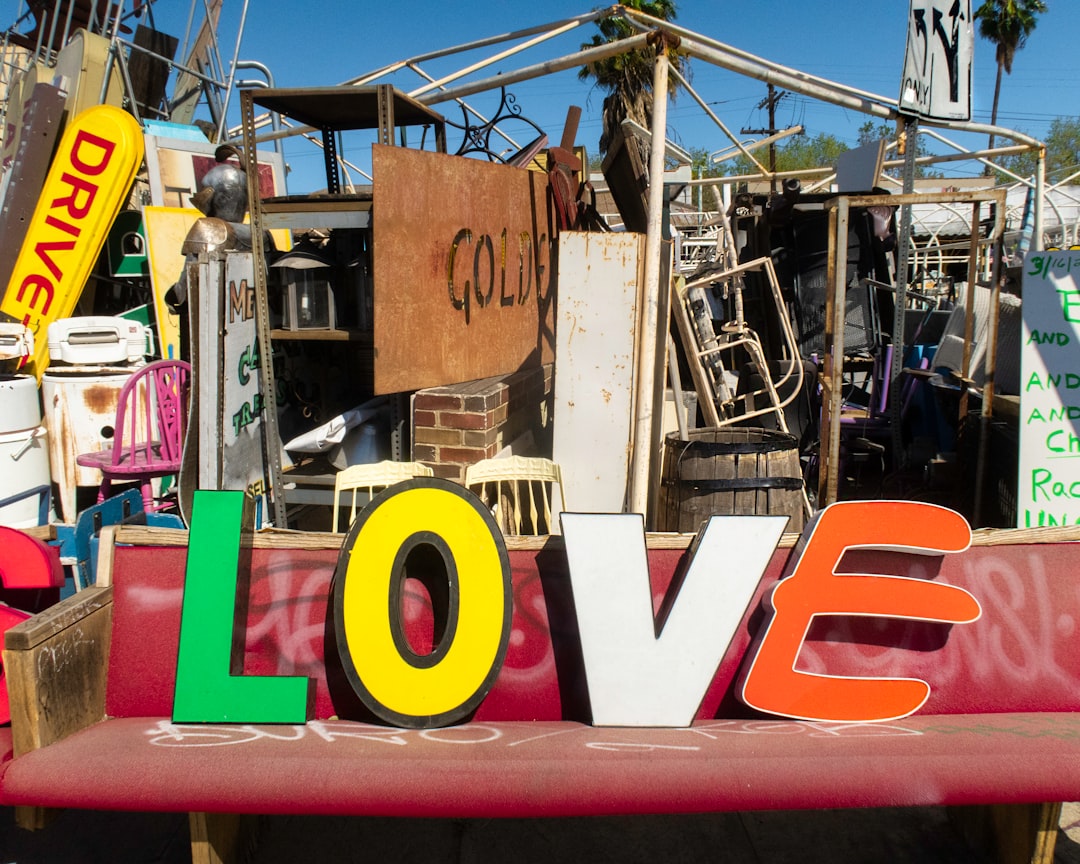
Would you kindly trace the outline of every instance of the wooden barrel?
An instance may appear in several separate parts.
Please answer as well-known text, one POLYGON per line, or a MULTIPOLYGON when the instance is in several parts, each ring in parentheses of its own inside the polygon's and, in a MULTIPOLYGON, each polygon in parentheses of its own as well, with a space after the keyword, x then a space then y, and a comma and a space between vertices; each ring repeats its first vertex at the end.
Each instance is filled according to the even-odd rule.
POLYGON ((785 515, 790 517, 786 532, 801 532, 805 518, 803 484, 797 439, 791 434, 757 428, 722 427, 689 430, 689 440, 681 439, 677 432, 668 435, 665 441, 657 530, 696 533, 704 520, 713 515, 785 515))

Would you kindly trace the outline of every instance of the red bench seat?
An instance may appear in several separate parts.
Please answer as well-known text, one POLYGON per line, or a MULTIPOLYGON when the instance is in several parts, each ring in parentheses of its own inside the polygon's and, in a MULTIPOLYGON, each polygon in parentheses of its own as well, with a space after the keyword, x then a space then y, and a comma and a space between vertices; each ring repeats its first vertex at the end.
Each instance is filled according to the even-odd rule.
POLYGON ((1080 714, 918 715, 889 724, 841 725, 783 721, 699 721, 690 729, 604 729, 571 722, 482 722, 440 730, 401 730, 347 721, 315 721, 305 726, 193 726, 149 718, 111 719, 14 760, 3 783, 7 803, 95 809, 444 817, 507 817, 710 812, 748 810, 1018 803, 1071 800, 1080 788, 1080 714))

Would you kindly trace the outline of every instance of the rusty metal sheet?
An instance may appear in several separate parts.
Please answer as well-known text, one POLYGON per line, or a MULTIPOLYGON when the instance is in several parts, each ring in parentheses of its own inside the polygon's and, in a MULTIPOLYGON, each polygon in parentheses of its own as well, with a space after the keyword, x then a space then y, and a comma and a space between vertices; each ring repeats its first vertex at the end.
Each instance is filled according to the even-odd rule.
POLYGON ((509 166, 403 148, 375 145, 373 151, 374 186, 372 215, 373 235, 375 394, 394 393, 500 375, 552 361, 554 316, 553 233, 549 219, 545 175, 509 166))

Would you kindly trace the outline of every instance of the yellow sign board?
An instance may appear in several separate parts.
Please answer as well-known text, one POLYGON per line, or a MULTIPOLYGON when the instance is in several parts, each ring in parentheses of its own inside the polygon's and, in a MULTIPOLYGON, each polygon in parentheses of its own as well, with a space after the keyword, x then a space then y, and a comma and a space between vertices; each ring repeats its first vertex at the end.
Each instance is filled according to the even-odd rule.
POLYGON ((35 338, 35 350, 27 364, 39 381, 48 364, 47 329, 50 322, 70 316, 105 242, 111 226, 127 196, 143 156, 142 130, 133 116, 114 106, 99 105, 80 113, 66 129, 56 153, 9 282, 0 304, 0 313, 29 327, 35 338))

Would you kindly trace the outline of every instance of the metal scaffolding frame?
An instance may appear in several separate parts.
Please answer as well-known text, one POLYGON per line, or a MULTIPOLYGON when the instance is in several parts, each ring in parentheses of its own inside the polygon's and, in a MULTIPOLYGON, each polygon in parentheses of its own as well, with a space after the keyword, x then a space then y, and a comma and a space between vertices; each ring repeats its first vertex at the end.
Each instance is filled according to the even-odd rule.
POLYGON ((231 60, 226 61, 218 39, 218 28, 223 0, 191 0, 184 37, 178 41, 180 60, 164 56, 125 37, 132 23, 153 22, 154 0, 137 3, 131 11, 125 11, 125 0, 106 0, 90 5, 86 22, 75 19, 76 3, 72 0, 55 0, 38 18, 25 0, 20 0, 16 21, 0 34, 0 123, 7 114, 9 89, 20 75, 37 63, 53 67, 60 51, 81 23, 88 32, 109 39, 109 58, 102 88, 102 99, 114 74, 122 81, 126 107, 138 120, 151 119, 190 123, 200 98, 205 98, 214 129, 213 142, 224 141, 227 133, 225 120, 236 83, 236 72, 245 66, 239 59, 239 51, 247 14, 249 0, 242 0, 241 17, 231 60), (136 103, 129 67, 130 61, 137 54, 168 67, 174 81, 173 95, 161 105, 141 106, 136 103), (36 28, 29 36, 22 31, 29 25, 36 28))

